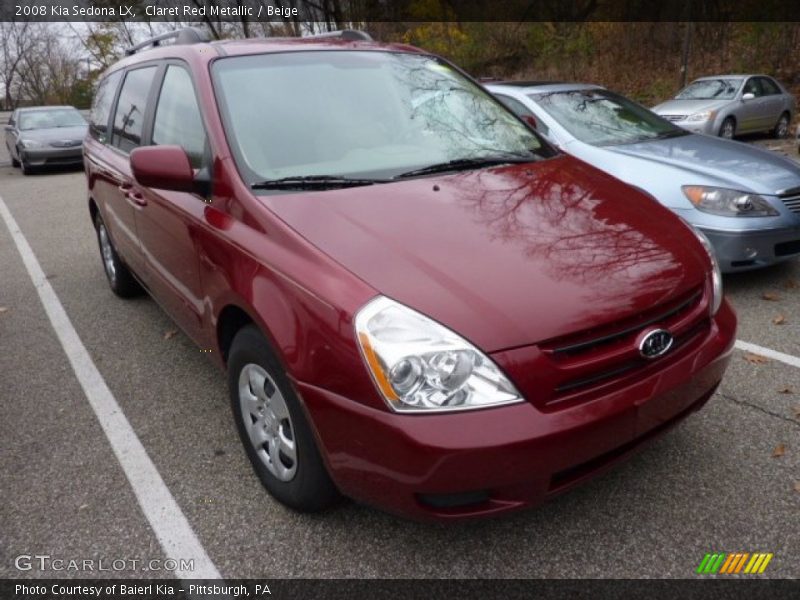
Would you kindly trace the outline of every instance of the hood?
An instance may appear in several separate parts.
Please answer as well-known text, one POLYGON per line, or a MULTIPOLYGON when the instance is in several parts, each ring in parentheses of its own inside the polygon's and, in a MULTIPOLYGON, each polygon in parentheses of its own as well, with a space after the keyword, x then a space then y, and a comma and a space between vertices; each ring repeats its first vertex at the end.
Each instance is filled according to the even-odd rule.
POLYGON ((688 115, 707 110, 715 110, 727 105, 735 100, 703 99, 672 99, 653 107, 653 111, 660 115, 688 115))
POLYGON ((30 139, 45 143, 67 141, 82 142, 87 132, 87 125, 79 125, 79 126, 26 130, 20 130, 20 137, 23 139, 30 139))
POLYGON ((726 140, 711 136, 689 134, 674 138, 599 148, 606 157, 617 157, 616 163, 607 168, 605 164, 593 162, 614 175, 645 189, 650 189, 645 180, 655 181, 661 177, 653 171, 661 166, 678 168, 677 172, 672 169, 662 175, 671 179, 672 185, 712 185, 767 195, 775 195, 782 191, 800 186, 800 165, 775 153, 741 142, 726 140))
POLYGON ((708 260, 694 234, 666 209, 639 192, 572 157, 562 156, 543 162, 474 171, 343 190, 264 196, 260 197, 282 219, 312 243, 383 294, 434 318, 488 352, 530 344, 625 318, 702 283, 708 260))

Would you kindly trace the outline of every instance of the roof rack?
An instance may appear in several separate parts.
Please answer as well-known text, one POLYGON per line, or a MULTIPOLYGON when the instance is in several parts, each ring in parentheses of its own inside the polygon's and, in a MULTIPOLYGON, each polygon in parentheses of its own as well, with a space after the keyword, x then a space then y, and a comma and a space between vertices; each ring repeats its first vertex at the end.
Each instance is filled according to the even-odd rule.
POLYGON ((174 44, 179 45, 183 45, 207 42, 211 40, 209 36, 205 31, 195 27, 186 27, 179 30, 168 32, 151 38, 129 48, 125 50, 125 55, 130 56, 143 49, 151 46, 156 47, 160 46, 162 41, 169 39, 175 38, 174 44))
POLYGON ((351 29, 343 29, 345 30, 340 30, 315 34, 309 36, 305 36, 305 39, 312 38, 338 38, 350 41, 373 41, 373 39, 367 32, 351 29))

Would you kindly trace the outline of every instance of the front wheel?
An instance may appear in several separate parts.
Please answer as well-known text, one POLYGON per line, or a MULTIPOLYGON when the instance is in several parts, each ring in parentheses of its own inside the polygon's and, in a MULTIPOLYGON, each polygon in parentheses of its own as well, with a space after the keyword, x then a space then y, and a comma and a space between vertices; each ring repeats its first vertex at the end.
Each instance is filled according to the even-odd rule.
POLYGON ((22 151, 18 149, 19 163, 20 168, 23 175, 29 175, 33 172, 33 168, 29 165, 25 159, 25 155, 22 151))
POLYGON ((340 496, 328 474, 315 442, 314 436, 299 400, 285 372, 269 347, 268 341, 254 325, 248 325, 239 331, 232 342, 228 367, 229 390, 233 414, 240 437, 252 466, 263 485, 272 496, 288 507, 303 512, 319 511, 332 505, 340 496))
POLYGON ((727 117, 723 122, 720 128, 718 135, 723 138, 728 139, 733 139, 735 135, 736 127, 735 120, 731 117, 727 117))
POLYGON ((772 132, 774 138, 778 139, 782 139, 787 137, 789 132, 790 118, 789 113, 783 113, 779 119, 772 132))

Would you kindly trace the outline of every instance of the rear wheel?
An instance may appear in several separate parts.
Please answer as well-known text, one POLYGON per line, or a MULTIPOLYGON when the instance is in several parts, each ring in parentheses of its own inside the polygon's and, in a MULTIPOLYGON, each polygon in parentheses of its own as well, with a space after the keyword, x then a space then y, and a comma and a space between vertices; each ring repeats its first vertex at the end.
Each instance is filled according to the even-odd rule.
POLYGON ((299 400, 285 372, 269 347, 268 341, 254 325, 247 325, 237 333, 232 343, 228 364, 229 390, 233 414, 240 437, 252 466, 263 485, 278 501, 295 510, 306 512, 318 511, 331 506, 340 496, 329 476, 315 442, 314 436, 299 400))
POLYGON ((101 256, 105 273, 110 287, 117 296, 127 298, 139 295, 142 291, 141 287, 125 264, 121 260, 113 245, 107 229, 98 211, 95 220, 95 224, 101 256))
POLYGON ((782 139, 787 137, 789 132, 790 118, 788 113, 784 112, 779 119, 774 128, 772 132, 773 136, 777 139, 782 139))
POLYGON ((736 125, 735 120, 731 117, 727 117, 723 122, 718 133, 719 137, 727 139, 733 139, 735 135, 736 129, 736 125))

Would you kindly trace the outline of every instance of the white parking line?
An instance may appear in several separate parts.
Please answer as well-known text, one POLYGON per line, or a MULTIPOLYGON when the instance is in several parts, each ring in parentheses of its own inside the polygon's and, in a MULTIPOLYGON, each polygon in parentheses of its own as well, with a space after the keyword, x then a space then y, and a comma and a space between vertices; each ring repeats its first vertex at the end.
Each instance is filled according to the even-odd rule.
POLYGON ((779 361, 794 367, 800 368, 800 358, 789 354, 784 353, 754 344, 740 340, 735 341, 735 347, 741 350, 761 355, 768 358, 779 361))
POLYGON ((217 579, 221 577, 159 473, 91 358, 43 271, 36 257, 4 201, 0 196, 0 213, 12 237, 58 339, 95 414, 131 486, 141 508, 167 557, 175 559, 181 565, 181 559, 193 561, 194 570, 176 570, 174 574, 182 579, 217 579))

